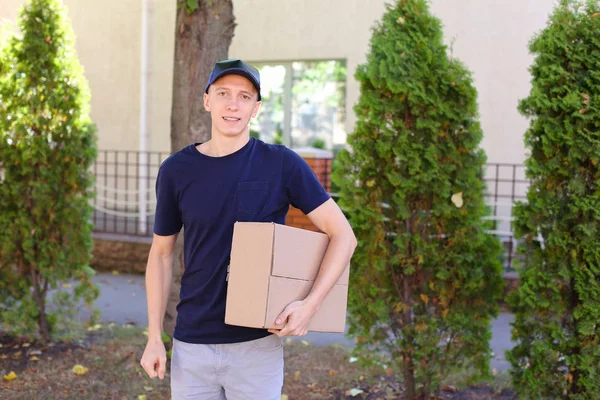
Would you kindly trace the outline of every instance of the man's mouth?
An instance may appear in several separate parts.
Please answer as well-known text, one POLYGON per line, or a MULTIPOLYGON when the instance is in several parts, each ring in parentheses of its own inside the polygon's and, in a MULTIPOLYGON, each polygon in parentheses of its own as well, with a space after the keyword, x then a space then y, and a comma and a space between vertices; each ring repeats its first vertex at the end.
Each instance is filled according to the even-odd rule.
POLYGON ((233 121, 233 122, 241 120, 239 119, 241 118, 233 117, 224 117, 222 118, 226 121, 233 121))

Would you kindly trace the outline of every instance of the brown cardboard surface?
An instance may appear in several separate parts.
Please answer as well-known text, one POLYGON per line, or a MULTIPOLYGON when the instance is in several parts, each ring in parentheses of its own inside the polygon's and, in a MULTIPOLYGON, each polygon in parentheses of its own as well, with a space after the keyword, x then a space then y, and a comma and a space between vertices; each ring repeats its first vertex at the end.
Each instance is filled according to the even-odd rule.
MULTIPOLYGON (((225 324, 262 328, 272 327, 281 328, 273 323, 278 315, 291 302, 304 299, 311 289, 329 242, 327 235, 271 223, 257 223, 237 222, 234 227, 226 307, 225 324)), ((325 332, 343 332, 345 327, 349 266, 332 289, 311 321, 309 330, 325 332)))
MULTIPOLYGON (((325 234, 277 224, 274 224, 275 229, 274 236, 272 276, 277 276, 305 280, 314 280, 318 273, 323 258, 327 249, 329 242, 329 237, 325 234)), ((349 268, 346 268, 337 283, 347 285, 349 280, 349 268)))
POLYGON ((264 324, 266 309, 273 243, 273 224, 243 224, 235 223, 230 264, 225 323, 242 326, 262 328, 264 324))
MULTIPOLYGON (((284 309, 291 302, 304 299, 311 289, 313 282, 301 280, 271 276, 269 288, 269 296, 265 323, 265 327, 270 328, 281 328, 281 326, 275 325, 274 322, 277 317, 284 309)), ((334 332, 343 333, 345 328, 346 314, 347 294, 348 286, 336 284, 331 290, 323 302, 320 308, 311 320, 309 327, 309 331, 334 332)))

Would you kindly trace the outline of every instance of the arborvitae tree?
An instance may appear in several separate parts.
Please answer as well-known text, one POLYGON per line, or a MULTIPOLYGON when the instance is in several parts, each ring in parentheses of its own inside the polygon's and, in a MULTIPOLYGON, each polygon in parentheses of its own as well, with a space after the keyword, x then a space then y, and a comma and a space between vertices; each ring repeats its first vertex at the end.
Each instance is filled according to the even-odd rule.
POLYGON ((536 56, 531 71, 533 77, 531 94, 519 104, 519 111, 532 120, 524 138, 530 153, 527 163, 527 175, 531 182, 526 203, 519 204, 515 211, 515 232, 521 243, 522 264, 519 269, 519 290, 509 299, 517 318, 514 323, 513 338, 519 344, 507 355, 513 367, 512 373, 514 386, 522 399, 600 399, 600 186, 600 4, 598 0, 582 1, 562 0, 551 16, 547 27, 530 42, 530 51, 536 56))
POLYGON ((14 36, 2 52, 0 67, 0 186, 0 319, 4 329, 17 333, 32 335, 37 330, 42 340, 48 341, 61 317, 69 317, 74 305, 82 299, 90 306, 97 295, 97 290, 91 281, 94 272, 89 266, 92 245, 90 220, 92 208, 89 204, 93 179, 89 169, 96 155, 95 130, 89 116, 89 89, 76 55, 72 30, 64 7, 59 0, 33 0, 21 10, 19 20, 20 36, 14 36), (60 282, 74 280, 72 294, 59 290, 53 295, 52 310, 48 309, 47 293, 60 282))
POLYGON ((366 359, 373 348, 388 351, 403 372, 407 398, 428 398, 439 391, 441 382, 451 369, 469 367, 475 376, 489 375, 490 339, 490 319, 498 314, 497 302, 503 287, 500 241, 485 231, 484 183, 480 177, 486 156, 479 146, 482 137, 476 102, 477 95, 470 72, 458 61, 449 56, 443 41, 440 21, 431 15, 425 0, 401 0, 388 6, 382 21, 374 28, 367 63, 357 68, 356 77, 361 85, 361 95, 355 110, 358 120, 354 132, 348 140, 351 151, 341 153, 335 178, 340 187, 340 204, 349 217, 360 243, 353 258, 349 303, 351 336, 358 337, 358 349, 366 359))

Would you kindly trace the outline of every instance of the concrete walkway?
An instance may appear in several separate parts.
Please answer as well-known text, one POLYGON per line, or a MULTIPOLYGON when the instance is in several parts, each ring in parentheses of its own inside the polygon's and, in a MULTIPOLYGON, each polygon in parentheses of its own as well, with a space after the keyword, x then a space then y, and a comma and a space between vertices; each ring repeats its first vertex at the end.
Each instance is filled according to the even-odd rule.
MULTIPOLYGON (((115 275, 102 273, 93 278, 100 289, 100 295, 96 301, 96 305, 102 313, 101 318, 102 322, 113 322, 119 324, 132 323, 145 326, 147 322, 147 310, 144 277, 137 275, 115 275)), ((495 356, 492 360, 491 367, 501 371, 508 369, 511 365, 504 359, 504 351, 513 347, 510 338, 510 324, 513 320, 513 315, 506 313, 501 313, 498 318, 492 321, 492 339, 490 344, 495 356)), ((352 347, 355 343, 341 334, 310 332, 307 336, 293 339, 298 340, 306 340, 317 346, 324 346, 336 343, 343 346, 352 347)))

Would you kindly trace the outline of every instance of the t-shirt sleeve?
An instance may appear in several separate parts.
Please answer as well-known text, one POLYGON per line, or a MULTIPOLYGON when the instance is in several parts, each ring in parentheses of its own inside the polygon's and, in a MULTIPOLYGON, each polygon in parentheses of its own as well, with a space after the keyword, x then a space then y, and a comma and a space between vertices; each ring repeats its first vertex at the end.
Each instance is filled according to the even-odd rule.
POLYGON ((308 214, 331 198, 323 187, 314 172, 303 158, 290 149, 284 148, 283 167, 283 181, 285 186, 285 190, 290 204, 299 209, 304 213, 308 214))
POLYGON ((183 224, 180 210, 178 202, 178 196, 174 179, 167 172, 163 163, 159 170, 156 182, 156 210, 154 224, 154 233, 161 236, 169 236, 178 233, 181 229, 183 224))

